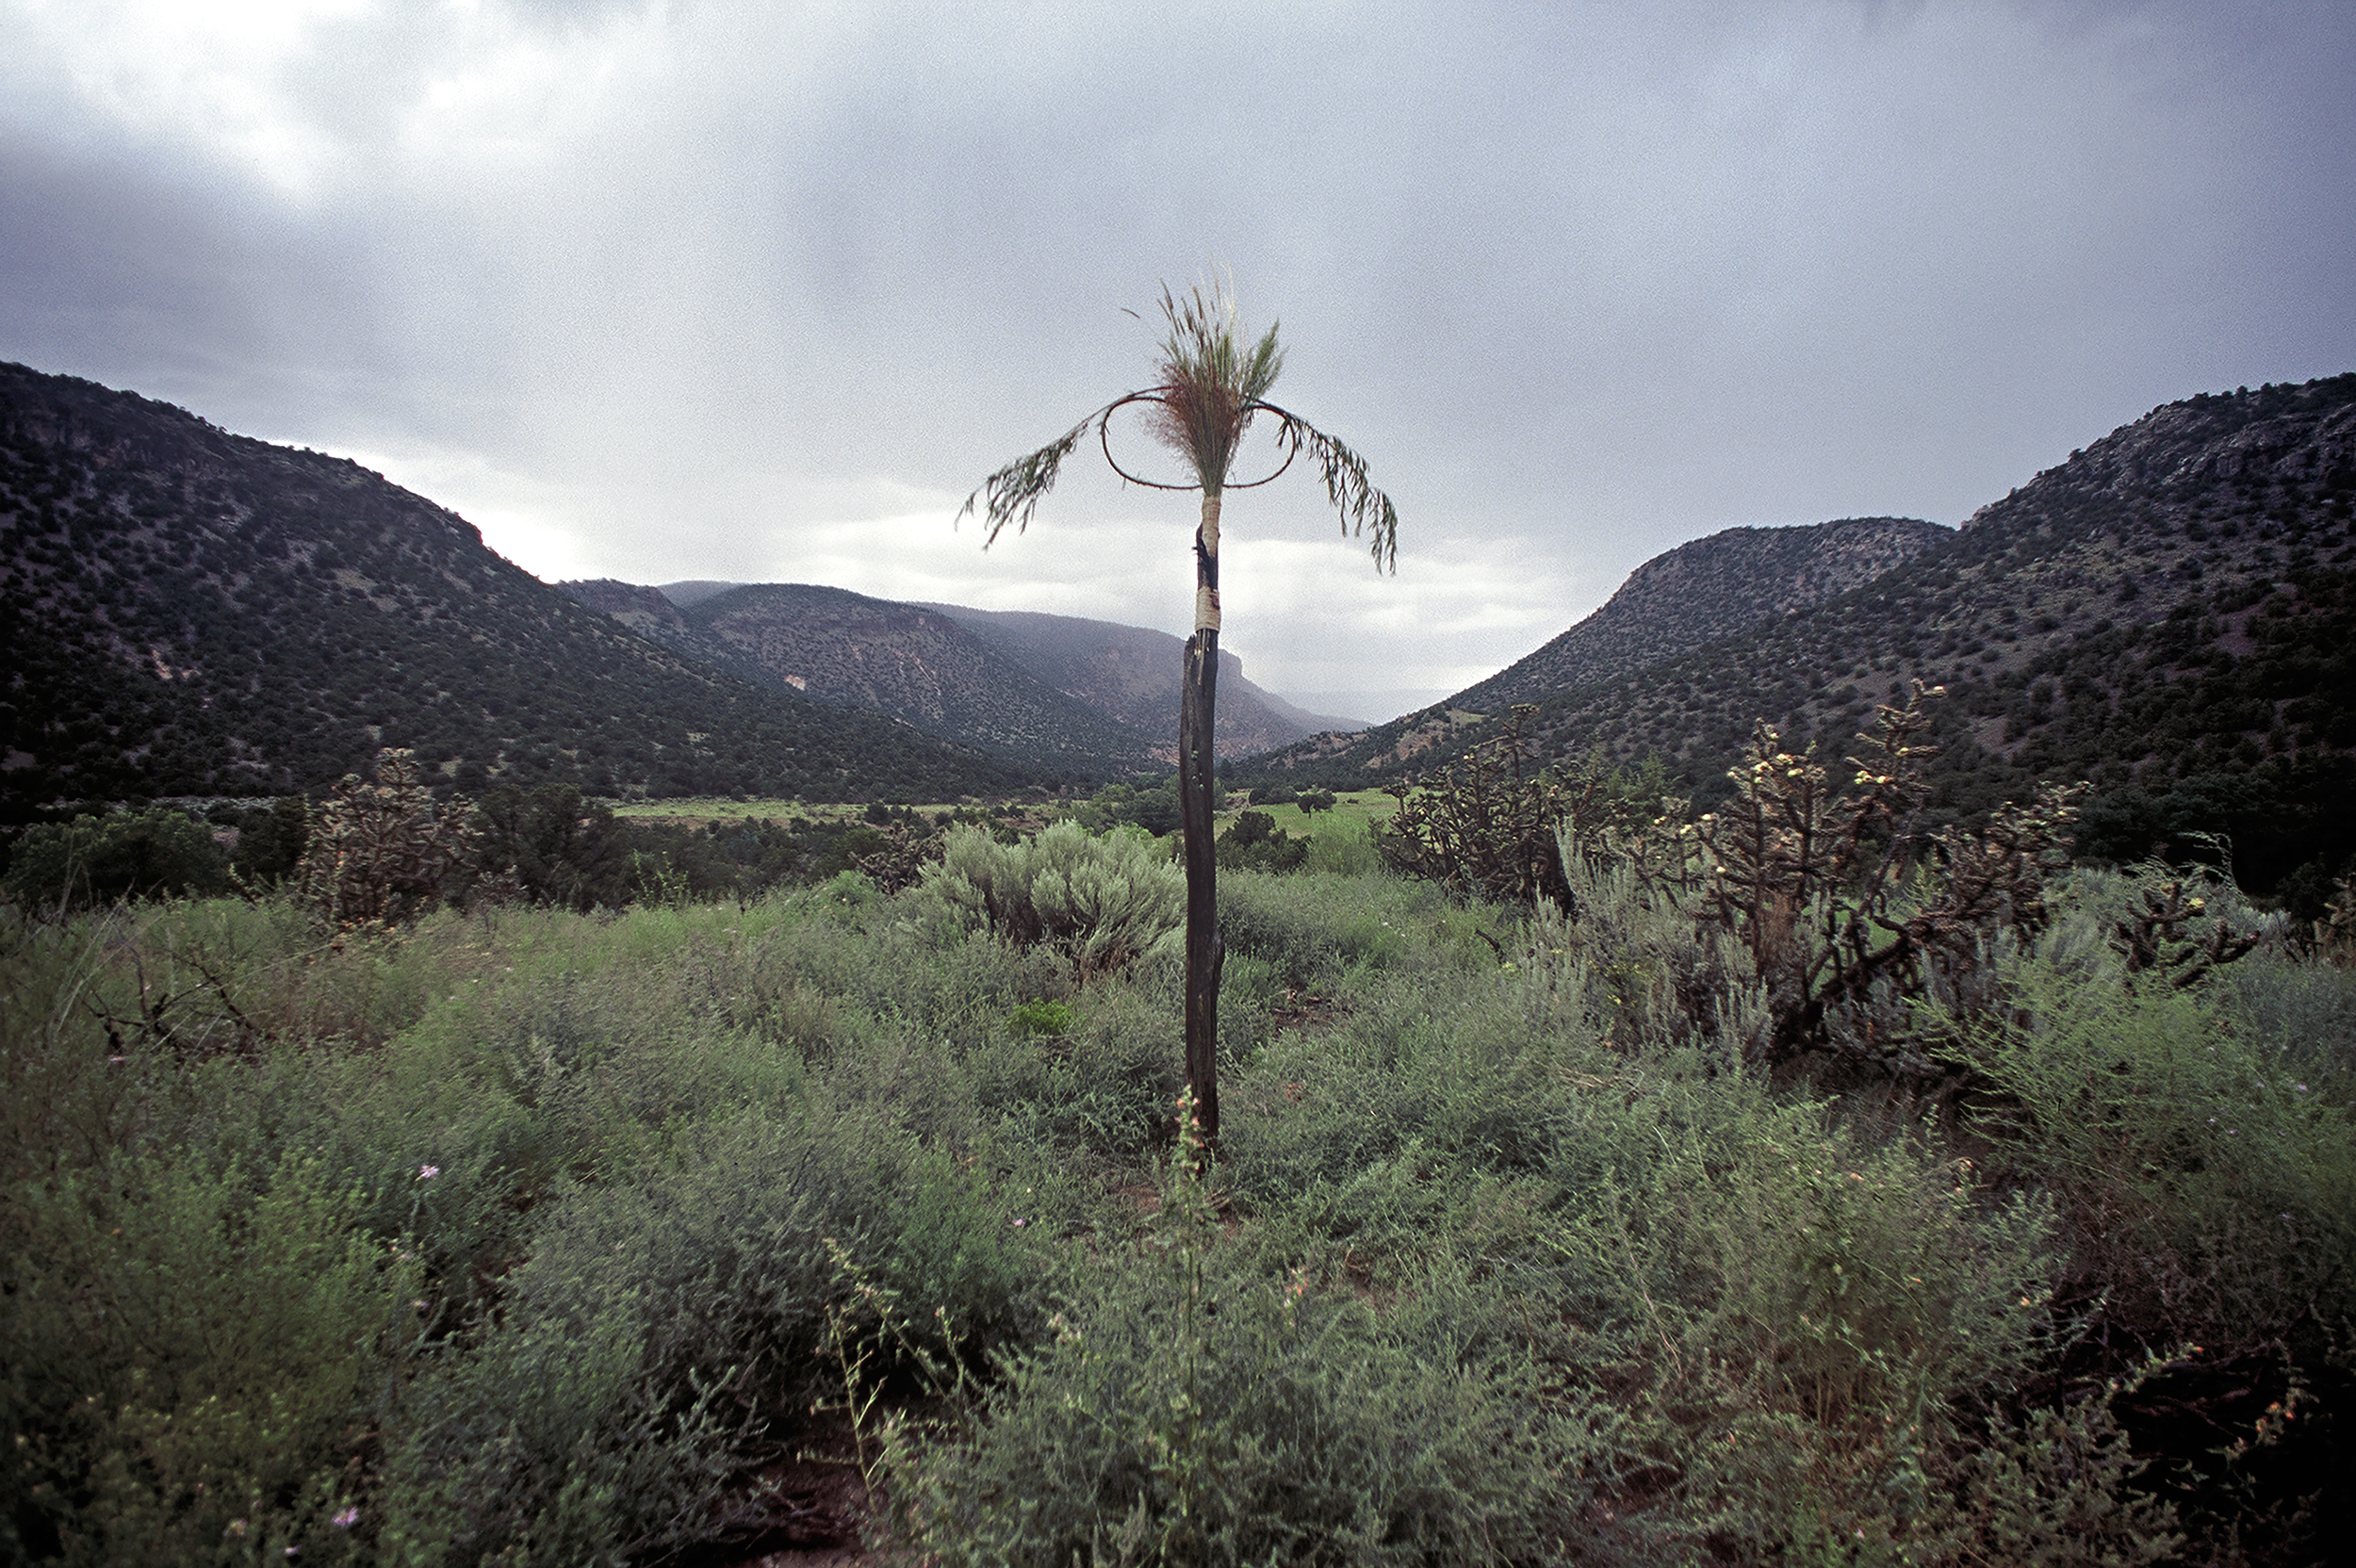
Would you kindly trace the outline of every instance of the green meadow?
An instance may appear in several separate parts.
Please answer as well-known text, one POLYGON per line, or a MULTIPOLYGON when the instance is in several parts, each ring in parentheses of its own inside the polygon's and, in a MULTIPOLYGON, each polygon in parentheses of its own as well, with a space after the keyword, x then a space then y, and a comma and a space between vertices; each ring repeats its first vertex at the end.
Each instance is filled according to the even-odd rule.
MULTIPOLYGON (((1181 988, 1152 857, 1116 857, 1143 935, 1105 960, 1082 917, 1002 927, 945 872, 889 897, 857 874, 723 906, 439 910, 401 928, 330 930, 290 898, 161 902, 0 924, 0 1412, 8 1558, 48 1562, 564 1563, 745 1560, 793 1541, 863 1542, 875 1560, 952 1563, 2100 1563, 2311 1561, 2347 1482, 2343 1399, 2356 1297, 2356 981, 2348 956, 2209 889, 2199 920, 2263 937, 2244 957, 2199 971, 2137 968, 2116 937, 2161 873, 2064 873, 2041 933, 1992 942, 1970 980, 1899 1016, 1929 1076, 1758 1056, 1773 1001, 1742 950, 1605 863, 1576 873, 1576 917, 1462 903, 1382 871, 1223 875, 1222 1146, 1196 1149, 1181 1118, 1181 988)), ((1387 796, 1278 821, 1343 846, 1387 796)), ((950 864, 1005 880, 1027 855, 971 831, 950 864)), ((1058 854, 1109 854, 1072 826, 1058 854)))

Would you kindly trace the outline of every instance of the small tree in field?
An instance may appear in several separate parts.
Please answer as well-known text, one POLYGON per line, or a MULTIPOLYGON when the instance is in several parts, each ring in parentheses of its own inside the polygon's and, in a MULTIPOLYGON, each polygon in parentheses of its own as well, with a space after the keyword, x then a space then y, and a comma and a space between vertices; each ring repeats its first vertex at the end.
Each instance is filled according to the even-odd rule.
POLYGON ((1223 954, 1217 930, 1213 727, 1219 612, 1219 548, 1222 492, 1269 482, 1304 450, 1314 459, 1346 532, 1369 533, 1377 568, 1395 568, 1397 516, 1390 498, 1369 484, 1362 459, 1337 440, 1265 400, 1284 363, 1274 325, 1255 343, 1248 342, 1234 302, 1222 288, 1197 286, 1182 301, 1164 288, 1161 302, 1168 329, 1153 385, 1120 398, 1089 415, 1055 441, 995 471, 967 500, 959 517, 981 506, 987 522, 986 548, 1011 522, 1021 533, 1073 449, 1094 428, 1107 461, 1123 479, 1151 488, 1201 491, 1203 499, 1194 545, 1197 590, 1193 634, 1186 645, 1180 720, 1180 796, 1186 882, 1186 1071, 1197 1120, 1207 1144, 1217 1140, 1216 1007, 1223 954), (1115 412, 1144 404, 1150 432, 1183 460, 1195 477, 1190 484, 1158 484, 1122 470, 1109 449, 1109 423, 1115 412), (1268 479, 1231 485, 1229 475, 1245 433, 1262 414, 1274 422, 1282 461, 1268 479))

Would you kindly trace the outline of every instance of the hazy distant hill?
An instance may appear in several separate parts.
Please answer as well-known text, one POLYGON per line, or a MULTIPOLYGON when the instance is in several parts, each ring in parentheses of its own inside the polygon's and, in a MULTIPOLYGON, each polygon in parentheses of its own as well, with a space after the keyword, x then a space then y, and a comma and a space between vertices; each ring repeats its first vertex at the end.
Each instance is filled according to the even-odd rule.
MULTIPOLYGON (((1085 618, 936 604, 903 604, 817 585, 694 582, 649 588, 607 580, 559 584, 577 599, 708 663, 820 699, 873 709, 945 737, 1061 765, 1112 770, 1174 765, 1183 640, 1164 632, 1085 618)), ((1245 679, 1237 656, 1222 651, 1217 723, 1221 758, 1239 759, 1328 729, 1356 728, 1350 721, 1306 712, 1245 679)))
MULTIPOLYGON (((929 605, 1005 650, 1040 678, 1096 710, 1175 746, 1184 639, 1164 632, 1085 618, 1024 612, 992 612, 948 605, 929 605)), ((1239 657, 1221 650, 1214 739, 1219 757, 1237 759, 1295 742, 1317 731, 1359 728, 1352 721, 1307 712, 1246 679, 1239 657)))
POLYGON ((658 586, 658 591, 675 606, 684 609, 743 584, 731 581, 707 580, 682 580, 658 586))
POLYGON ((838 588, 802 584, 742 584, 695 601, 679 611, 684 627, 762 678, 821 700, 875 710, 938 734, 1065 765, 1113 771, 1175 765, 1175 747, 1059 691, 1006 651, 938 610, 874 598, 838 588))
POLYGON ((0 788, 13 815, 43 801, 178 793, 265 794, 318 786, 365 763, 380 744, 404 744, 460 782, 571 780, 592 791, 942 795, 1015 788, 1038 776, 1006 760, 946 744, 888 719, 776 693, 690 661, 588 609, 491 552, 463 518, 347 461, 232 435, 180 409, 83 381, 0 364, 0 643, 9 653, 0 701, 0 788))
MULTIPOLYGON (((1949 686, 1935 767, 1953 808, 1970 811, 2025 792, 2037 777, 2095 783, 2086 838, 2120 854, 2201 827, 2232 835, 2237 869, 2257 887, 2356 853, 2356 375, 2190 399, 2159 408, 2017 489, 1906 562, 1839 596, 1676 657, 1549 692, 1541 698, 1536 733, 1548 756, 1661 757, 1704 796, 1714 792, 1756 717, 1837 758, 1875 703, 1900 696, 1912 678, 1949 686)), ((1349 750, 1319 757, 1301 746, 1272 759, 1321 776, 1362 781, 1443 761, 1492 732, 1493 721, 1423 716, 1421 725, 1385 727, 1349 750)))

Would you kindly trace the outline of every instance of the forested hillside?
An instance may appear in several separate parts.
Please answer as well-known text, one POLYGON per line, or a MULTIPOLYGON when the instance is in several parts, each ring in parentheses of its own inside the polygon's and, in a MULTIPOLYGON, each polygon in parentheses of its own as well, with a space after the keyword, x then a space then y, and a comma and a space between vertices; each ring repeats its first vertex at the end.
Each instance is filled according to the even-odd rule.
POLYGON ((945 744, 884 717, 810 702, 698 665, 590 611, 493 553, 463 518, 347 461, 232 435, 182 410, 90 383, 0 365, 0 640, 10 651, 0 712, 6 800, 13 816, 47 802, 170 794, 270 795, 314 788, 366 764, 381 745, 413 746, 429 768, 457 784, 570 782, 596 793, 759 792, 826 799, 879 794, 933 797, 1019 787, 1039 776, 1004 759, 945 744))
POLYGON ((1174 761, 1174 740, 1131 726, 1056 688, 1020 660, 936 608, 897 603, 819 584, 742 584, 662 612, 646 596, 663 600, 660 591, 612 583, 569 583, 562 585, 584 603, 614 613, 694 656, 777 689, 835 705, 872 710, 955 742, 1008 752, 1036 764, 1105 776, 1174 761))
MULTIPOLYGON (((1901 698, 1913 681, 1945 686, 1933 768, 1946 812, 1975 813, 2044 779, 2090 781, 2084 842, 2089 853, 2134 859, 2156 846, 2188 849, 2200 832, 2229 836, 2236 873, 2256 889, 2293 883, 2315 893, 2356 848, 2345 803, 2354 795, 2356 589, 2356 373, 2321 381, 2203 396, 2162 407, 2040 475, 1906 562, 1830 599, 1676 657, 1538 694, 1531 732, 1545 757, 1562 760, 1595 752, 1629 765, 1655 757, 1705 802, 1724 792, 1726 770, 1759 719, 1837 758, 1876 704, 1901 698)), ((1441 764, 1495 734, 1496 712, 1478 720, 1460 717, 1388 727, 1340 757, 1281 754, 1299 772, 1356 785, 1441 764)))

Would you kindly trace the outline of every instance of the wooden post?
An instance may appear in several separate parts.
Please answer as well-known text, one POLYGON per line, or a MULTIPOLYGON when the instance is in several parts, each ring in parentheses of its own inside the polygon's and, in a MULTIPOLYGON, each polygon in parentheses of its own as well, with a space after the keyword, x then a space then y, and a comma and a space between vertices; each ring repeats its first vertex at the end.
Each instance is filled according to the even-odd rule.
POLYGON ((1224 954, 1218 930, 1214 834, 1214 723, 1219 622, 1218 564, 1219 493, 1206 489, 1195 547, 1198 580, 1195 629, 1186 645, 1182 683, 1180 783, 1183 845, 1187 886, 1185 1017, 1186 1066, 1198 1120, 1206 1147, 1216 1149, 1219 1134, 1217 1067, 1217 1006, 1224 954))

